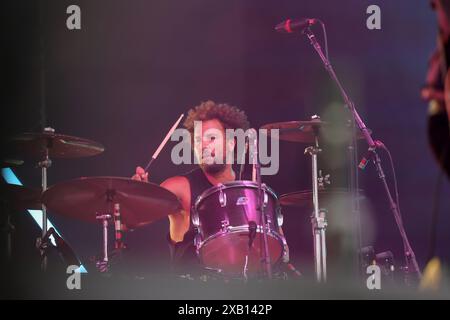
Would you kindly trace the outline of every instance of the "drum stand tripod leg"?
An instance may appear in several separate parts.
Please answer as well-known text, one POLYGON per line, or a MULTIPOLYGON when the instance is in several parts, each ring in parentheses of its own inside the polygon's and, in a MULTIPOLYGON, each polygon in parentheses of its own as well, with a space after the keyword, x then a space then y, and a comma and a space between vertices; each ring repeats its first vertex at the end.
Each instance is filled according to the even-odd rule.
MULTIPOLYGON (((46 143, 44 157, 42 161, 38 162, 38 167, 41 168, 41 182, 42 192, 46 191, 48 186, 47 177, 47 171, 52 166, 52 162, 49 156, 49 152, 52 147, 52 140, 48 139, 46 143)), ((40 247, 40 244, 45 243, 44 237, 46 236, 48 230, 47 221, 47 210, 44 204, 42 204, 42 233, 41 237, 37 239, 38 247, 40 247)), ((46 272, 47 266, 47 259, 46 250, 41 248, 40 252, 41 254, 41 270, 46 272)), ((44 129, 44 133, 53 133, 56 131, 52 128, 48 127, 44 129)))
POLYGON ((325 211, 320 211, 318 219, 313 215, 311 219, 312 226, 314 239, 314 246, 315 266, 316 276, 318 282, 327 282, 327 260, 326 237, 326 227, 327 223, 325 219, 325 211))
POLYGON ((323 217, 319 223, 321 225, 320 229, 321 239, 321 251, 322 255, 321 257, 322 261, 322 265, 323 281, 326 282, 327 280, 327 257, 326 238, 325 231, 326 225, 326 221, 324 217, 323 217))
POLYGON ((103 258, 101 261, 97 261, 96 265, 98 269, 101 273, 106 272, 108 272, 109 268, 108 265, 109 261, 108 254, 108 220, 112 218, 110 214, 104 214, 102 215, 98 215, 97 214, 96 219, 102 221, 103 237, 103 258))

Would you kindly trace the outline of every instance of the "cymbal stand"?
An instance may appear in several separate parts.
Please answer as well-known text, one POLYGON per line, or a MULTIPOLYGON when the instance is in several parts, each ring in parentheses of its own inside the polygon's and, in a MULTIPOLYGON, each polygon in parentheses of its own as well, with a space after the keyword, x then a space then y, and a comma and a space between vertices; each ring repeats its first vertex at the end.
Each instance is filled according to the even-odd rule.
POLYGON ((109 267, 108 248, 108 221, 112 216, 109 214, 96 214, 96 219, 102 222, 103 236, 103 259, 96 262, 96 266, 100 273, 108 272, 109 271, 109 267))
MULTIPOLYGON (((312 229, 314 241, 314 249, 315 269, 316 277, 318 282, 326 282, 327 278, 327 266, 326 259, 327 261, 326 240, 326 228, 327 224, 324 210, 320 210, 319 204, 318 187, 319 189, 318 164, 318 160, 317 162, 318 155, 321 151, 318 140, 318 127, 314 127, 315 139, 315 145, 307 147, 304 153, 311 155, 312 171, 313 209, 313 213, 311 219, 312 229)), ((321 119, 316 116, 312 119, 321 119)))
MULTIPOLYGON (((48 246, 45 243, 44 239, 47 233, 48 226, 47 225, 47 212, 46 208, 44 204, 42 204, 42 232, 41 237, 36 240, 36 245, 40 252, 41 256, 41 270, 46 272, 47 266, 47 259, 46 250, 48 246)), ((49 156, 49 150, 52 146, 51 143, 51 139, 49 139, 45 147, 44 153, 44 157, 42 161, 38 162, 37 166, 41 169, 41 180, 42 194, 46 191, 48 186, 47 177, 47 171, 52 166, 52 162, 49 156)), ((53 133, 56 131, 52 128, 48 127, 44 129, 44 133, 53 133)))

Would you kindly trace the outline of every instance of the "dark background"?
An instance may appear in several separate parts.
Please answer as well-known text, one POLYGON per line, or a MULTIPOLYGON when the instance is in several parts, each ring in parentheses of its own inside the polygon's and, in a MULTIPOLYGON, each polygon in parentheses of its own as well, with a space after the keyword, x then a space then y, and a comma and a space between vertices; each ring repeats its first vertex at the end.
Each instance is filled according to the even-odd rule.
MULTIPOLYGON (((431 154, 426 135, 427 104, 420 100, 419 91, 424 82, 428 58, 434 49, 437 30, 435 16, 427 1, 417 0, 380 1, 348 0, 336 2, 323 0, 237 1, 140 1, 15 1, 3 7, 2 90, 2 136, 27 131, 38 131, 44 123, 60 133, 88 138, 103 143, 106 151, 97 157, 67 160, 55 159, 49 174, 49 185, 81 176, 131 176, 136 166, 145 164, 179 114, 207 99, 233 104, 245 110, 254 127, 277 121, 306 120, 315 113, 329 119, 346 118, 346 113, 339 95, 306 38, 298 34, 286 35, 273 32, 273 26, 289 17, 318 17, 327 25, 330 57, 337 73, 375 137, 385 142, 392 152, 396 167, 405 226, 421 267, 425 265, 428 253, 432 200, 438 169, 431 154), (366 9, 371 3, 381 6, 382 30, 366 29, 366 9), (68 30, 66 9, 71 3, 81 6, 81 30, 68 30)), ((392 250, 399 264, 403 261, 401 239, 374 168, 370 165, 360 176, 360 183, 368 198, 372 222, 363 225, 364 245, 374 245, 377 252, 392 250)), ((310 188, 310 160, 302 154, 305 145, 280 142, 280 173, 264 179, 278 194, 310 188)), ((169 222, 164 219, 128 235, 129 245, 149 270, 169 258, 165 237, 169 222)), ((51 219, 85 264, 91 256, 100 252, 100 227, 52 215, 51 219)), ((308 213, 285 209, 285 231, 293 260, 306 269, 312 262, 312 246, 308 213)), ((450 219, 449 186, 445 181, 441 200, 437 253, 446 263, 450 257, 448 248, 450 219)), ((326 147, 321 164, 335 174, 335 185, 345 185, 345 145, 326 147)), ((168 177, 188 171, 190 166, 174 166, 169 158, 173 142, 168 144, 151 169, 151 180, 158 183, 168 177)), ((29 162, 15 171, 26 186, 40 185, 40 172, 29 162)), ((28 225, 27 238, 15 237, 16 245, 26 247, 38 231, 28 225)), ((387 158, 383 155, 388 181, 392 184, 392 176, 387 158)), ((322 40, 321 28, 314 27, 317 37, 322 40)), ((360 143, 360 156, 365 148, 364 143, 360 143)))

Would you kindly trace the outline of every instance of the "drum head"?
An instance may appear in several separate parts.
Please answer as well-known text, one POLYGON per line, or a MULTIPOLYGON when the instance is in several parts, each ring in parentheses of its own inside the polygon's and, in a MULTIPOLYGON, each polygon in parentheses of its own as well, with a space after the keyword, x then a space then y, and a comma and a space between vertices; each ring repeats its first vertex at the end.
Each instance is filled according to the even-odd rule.
MULTIPOLYGON (((242 230, 236 230, 214 236, 204 242, 199 250, 200 257, 204 265, 208 268, 219 270, 226 274, 243 275, 245 270, 250 274, 256 274, 263 270, 263 265, 261 262, 264 252, 264 240, 262 230, 258 230, 256 234, 251 247, 249 249, 249 235, 248 228, 239 228, 242 230)), ((272 264, 280 260, 283 253, 283 242, 279 235, 270 232, 267 237, 269 252, 272 264)))

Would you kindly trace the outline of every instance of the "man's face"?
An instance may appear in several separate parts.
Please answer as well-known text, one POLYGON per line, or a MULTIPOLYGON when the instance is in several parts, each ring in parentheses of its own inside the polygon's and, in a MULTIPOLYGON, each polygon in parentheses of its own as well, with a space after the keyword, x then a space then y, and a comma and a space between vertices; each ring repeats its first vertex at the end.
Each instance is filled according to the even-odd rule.
POLYGON ((196 131, 194 128, 194 153, 201 168, 208 173, 217 173, 223 171, 226 167, 226 154, 234 151, 234 140, 226 141, 225 128, 219 120, 215 119, 202 121, 196 131))

